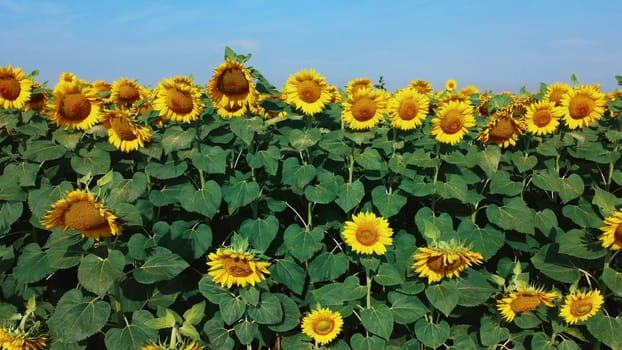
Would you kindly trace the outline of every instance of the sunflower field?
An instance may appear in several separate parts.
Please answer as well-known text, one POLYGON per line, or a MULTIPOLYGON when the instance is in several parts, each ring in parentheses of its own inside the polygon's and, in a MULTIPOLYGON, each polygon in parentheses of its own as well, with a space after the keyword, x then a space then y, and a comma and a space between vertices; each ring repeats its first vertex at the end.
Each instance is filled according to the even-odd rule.
POLYGON ((222 350, 239 349, 301 350, 306 349, 622 349, 622 178, 622 90, 602 92, 599 84, 581 85, 573 75, 570 83, 541 84, 539 91, 495 92, 447 80, 445 86, 433 88, 427 80, 416 80, 396 91, 386 91, 383 79, 357 78, 338 88, 313 68, 295 72, 279 90, 248 63, 251 55, 241 55, 226 47, 223 63, 215 68, 210 82, 196 82, 193 76, 165 77, 152 89, 130 79, 88 82, 67 71, 55 82, 37 82, 37 75, 9 65, 0 68, 0 349, 222 350))

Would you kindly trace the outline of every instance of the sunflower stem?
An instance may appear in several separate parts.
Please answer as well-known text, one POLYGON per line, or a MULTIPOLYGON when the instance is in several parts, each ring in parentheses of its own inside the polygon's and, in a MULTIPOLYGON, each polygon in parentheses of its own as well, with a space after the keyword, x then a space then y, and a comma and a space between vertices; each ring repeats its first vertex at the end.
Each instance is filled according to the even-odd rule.
POLYGON ((348 184, 352 184, 353 180, 354 164, 354 158, 353 154, 350 154, 349 157, 348 182, 348 184))
POLYGON ((202 169, 197 168, 198 170, 199 175, 200 179, 200 191, 203 191, 205 186, 205 178, 204 173, 202 169))
POLYGON ((175 326, 173 326, 171 330, 171 335, 169 343, 169 348, 172 349, 176 349, 177 347, 177 327, 175 326))
POLYGON ((307 209, 307 219, 306 228, 308 232, 311 229, 312 225, 312 202, 308 202, 307 209))
POLYGON ((366 300, 366 308, 369 309, 371 308, 371 293, 372 279, 370 275, 371 271, 367 271, 366 276, 366 285, 367 289, 366 300))

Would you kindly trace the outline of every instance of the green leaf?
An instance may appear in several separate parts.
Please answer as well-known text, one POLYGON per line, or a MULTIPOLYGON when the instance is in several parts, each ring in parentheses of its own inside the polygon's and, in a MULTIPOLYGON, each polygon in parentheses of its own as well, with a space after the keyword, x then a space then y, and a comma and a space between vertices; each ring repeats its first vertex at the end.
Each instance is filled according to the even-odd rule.
MULTIPOLYGON (((15 180, 19 186, 26 187, 35 186, 36 182, 37 175, 39 171, 40 165, 28 162, 17 162, 6 165, 3 176, 7 176, 7 177, 15 180)), ((0 194, 0 198, 2 197, 0 194)))
POLYGON ((22 215, 24 206, 22 202, 2 202, 0 205, 0 236, 11 231, 11 227, 22 215))
POLYGON ((254 219, 247 219, 240 224, 239 232, 241 235, 248 239, 252 246, 258 250, 263 252, 267 251, 272 242, 277 235, 279 228, 279 221, 275 216, 271 215, 264 219, 260 218, 254 219))
POLYGON ((421 318, 430 311, 417 296, 404 294, 397 292, 389 292, 388 299, 391 304, 390 310, 393 312, 395 323, 406 325, 412 323, 421 318))
POLYGON ((531 261, 535 268, 539 270, 542 273, 555 280, 567 283, 572 283, 576 281, 580 278, 580 273, 573 264, 571 259, 568 256, 559 254, 559 246, 556 244, 548 244, 541 247, 537 254, 532 257, 531 261))
POLYGON ((512 162, 516 167, 519 173, 523 173, 529 170, 534 168, 538 163, 538 158, 535 156, 526 154, 522 154, 519 152, 515 152, 512 158, 512 162))
POLYGON ((123 269, 125 265, 125 257, 119 250, 111 250, 105 260, 94 254, 87 254, 83 259, 78 269, 78 280, 85 289, 100 296, 105 295, 109 289, 113 287, 124 274, 123 269))
POLYGON ((441 321, 438 323, 433 323, 429 322, 425 319, 419 319, 415 324, 415 334, 418 340, 429 347, 436 348, 443 344, 449 337, 450 333, 450 328, 449 324, 445 321, 441 321))
POLYGON ((131 179, 123 179, 119 173, 114 173, 113 177, 113 181, 110 185, 110 193, 106 200, 107 203, 123 202, 130 203, 134 202, 144 194, 147 188, 147 176, 142 172, 135 172, 131 179))
POLYGON ((191 148, 194 140, 196 136, 196 128, 189 128, 186 130, 182 129, 180 126, 174 125, 166 128, 163 134, 161 144, 164 150, 165 154, 170 154, 171 152, 191 148))
POLYGON ((320 282, 335 279, 339 277, 346 272, 347 266, 347 256, 341 252, 334 254, 326 252, 318 256, 309 263, 308 270, 309 277, 312 283, 320 282))
POLYGON ((344 212, 348 212, 360 204, 365 194, 365 190, 364 185, 360 180, 357 180, 351 183, 345 183, 340 187, 338 196, 335 202, 344 212))
POLYGON ((219 210, 221 204, 222 196, 221 188, 215 180, 208 180, 202 189, 197 190, 190 186, 184 187, 179 193, 178 199, 183 208, 188 211, 201 214, 211 219, 219 210))
POLYGON ((271 278, 276 282, 288 288, 298 295, 302 294, 305 285, 306 271, 299 265, 291 258, 277 259, 269 268, 271 278))
POLYGON ((490 184, 490 193, 497 194, 501 194, 506 196, 511 197, 515 196, 521 193, 523 189, 522 183, 510 180, 510 174, 505 171, 499 171, 493 175, 490 184))
POLYGON ((478 270, 468 269, 461 273, 461 279, 456 283, 457 287, 457 291, 459 296, 458 305, 462 306, 471 307, 486 304, 494 294, 498 292, 498 288, 490 281, 488 273, 481 272, 478 270))
POLYGON ((248 163, 251 167, 256 169, 263 167, 267 173, 273 176, 277 175, 278 171, 278 167, 280 160, 281 155, 279 148, 274 146, 270 146, 265 150, 257 151, 257 154, 247 154, 246 158, 248 163))
POLYGON ((281 322, 277 324, 269 325, 268 328, 273 331, 279 333, 285 332, 291 330, 295 328, 299 325, 301 316, 298 305, 294 301, 284 294, 280 293, 273 293, 272 295, 276 296, 279 300, 283 309, 283 318, 281 322))
POLYGON ((293 186, 298 188, 302 188, 314 179, 316 175, 316 170, 314 166, 310 164, 300 165, 297 158, 290 157, 284 160, 282 167, 282 180, 284 184, 293 186))
POLYGON ((430 152, 422 148, 418 148, 412 153, 404 153, 404 159, 407 164, 422 168, 433 168, 437 166, 439 162, 439 158, 431 158, 430 152))
POLYGON ((55 339, 66 343, 77 342, 90 336, 101 330, 105 325, 110 315, 111 309, 109 304, 101 300, 84 297, 79 289, 72 289, 67 292, 60 298, 54 311, 47 323, 50 330, 55 339))
POLYGON ((557 345, 557 349, 560 350, 581 350, 581 349, 577 343, 571 339, 564 339, 557 345))
POLYGON ((265 292, 261 294, 258 306, 248 305, 246 313, 252 320, 259 324, 275 324, 280 323, 283 319, 283 309, 279 299, 273 294, 265 292))
POLYGON ((560 191, 561 187, 561 180, 558 175, 554 170, 550 169, 545 169, 547 170, 536 171, 532 178, 532 183, 537 187, 543 190, 556 192, 560 191))
POLYGON ((26 197, 26 193, 22 190, 18 184, 18 178, 9 176, 8 173, 4 175, 0 176, 0 201, 23 201, 26 197))
POLYGON ((407 200, 405 196, 401 195, 399 190, 388 192, 386 188, 382 184, 373 189, 371 193, 372 201, 374 205, 378 210, 381 216, 387 219, 401 212, 401 211, 406 204, 407 200))
POLYGON ((170 280, 176 276, 190 265, 180 257, 164 247, 156 247, 144 263, 132 271, 134 278, 139 282, 145 284, 151 284, 159 281, 170 280))
POLYGON ((228 289, 222 288, 217 284, 213 282, 211 276, 206 274, 199 280, 198 287, 199 292, 212 303, 218 305, 226 301, 230 296, 228 289))
POLYGON ((617 296, 622 297, 622 273, 610 268, 608 264, 605 266, 601 277, 606 286, 617 296))
POLYGON ((389 286, 402 284, 404 282, 404 278, 402 274, 393 264, 385 263, 381 263, 381 264, 375 276, 374 275, 374 280, 379 284, 385 286, 389 286))
POLYGON ((355 333, 350 339, 350 345, 352 349, 363 350, 371 350, 384 349, 385 347, 386 341, 383 339, 373 335, 365 336, 359 333, 355 333))
POLYGON ((144 324, 148 327, 155 330, 171 328, 175 326, 176 322, 175 314, 170 310, 166 308, 164 315, 160 317, 154 318, 147 320, 144 324))
POLYGON ((230 325, 234 323, 240 319, 246 310, 246 303, 240 298, 236 296, 229 295, 228 297, 223 299, 219 304, 219 309, 221 313, 223 319, 226 324, 230 325))
POLYGON ((425 290, 425 294, 431 304, 438 310, 442 312, 445 316, 449 316, 452 310, 457 306, 459 298, 458 290, 455 281, 451 280, 449 281, 445 281, 439 284, 429 285, 425 290))
POLYGON ((34 141, 26 146, 25 150, 21 153, 24 159, 31 160, 37 163, 41 163, 46 161, 58 159, 64 156, 67 150, 66 148, 51 141, 45 140, 37 140, 39 141, 34 141))
POLYGON ((559 244, 559 253, 585 259, 597 259, 607 255, 607 250, 603 249, 599 240, 591 238, 593 236, 584 230, 573 229, 565 233, 558 235, 556 240, 559 244))
POLYGON ((184 312, 183 316, 184 322, 188 322, 189 324, 196 325, 203 319, 205 312, 205 300, 195 304, 189 309, 184 312))
POLYGON ((410 179, 403 179, 400 184, 399 188, 409 194, 416 197, 426 197, 434 192, 434 184, 427 182, 426 178, 422 176, 417 176, 410 179))
POLYGON ((437 182, 435 188, 437 192, 441 197, 445 199, 454 198, 459 200, 463 203, 469 203, 469 193, 467 185, 463 177, 455 175, 448 175, 447 182, 437 182))
POLYGON ((568 204, 563 207, 562 210, 563 215, 568 218, 580 227, 589 228, 598 228, 603 225, 603 221, 594 211, 591 204, 581 199, 578 205, 572 205, 568 204))
POLYGON ((622 198, 619 198, 613 194, 602 189, 598 187, 594 187, 594 196, 592 200, 592 204, 596 205, 599 209, 602 216, 607 217, 611 216, 616 211, 618 207, 622 206, 622 198))
POLYGON ((569 176, 561 179, 561 185, 559 194, 560 198, 564 204, 582 195, 584 191, 584 183, 581 177, 574 173, 569 176))
POLYGON ((53 139, 63 146, 69 150, 75 150, 80 141, 83 137, 83 132, 76 132, 76 130, 70 129, 58 128, 53 133, 53 139))
POLYGON ((323 229, 317 227, 308 232, 298 225, 296 224, 292 224, 284 231, 284 242, 287 249, 294 257, 300 261, 305 261, 312 257, 313 255, 323 247, 322 241, 324 237, 323 229))
POLYGON ((225 201, 228 205, 228 212, 230 215, 237 211, 238 209, 251 203, 259 198, 260 192, 260 188, 259 184, 253 181, 249 181, 242 177, 231 177, 227 183, 222 186, 222 194, 225 201))
POLYGON ((503 327, 499 324, 498 318, 496 318, 491 315, 486 315, 481 318, 479 333, 481 343, 485 346, 492 346, 500 343, 504 341, 510 337, 510 332, 507 328, 503 327))
POLYGON ((550 337, 545 334, 546 333, 541 332, 537 332, 532 336, 530 345, 532 349, 552 350, 556 350, 559 349, 555 346, 551 344, 550 337))
POLYGON ((84 149, 80 149, 77 155, 73 156, 70 161, 72 169, 77 173, 83 175, 101 175, 107 173, 110 169, 110 154, 105 150, 98 148, 94 148, 90 151, 84 149))
POLYGON ((253 306, 257 306, 259 302, 260 296, 259 290, 257 288, 253 287, 248 287, 250 288, 245 288, 240 290, 239 293, 242 298, 246 303, 251 305, 253 306))
POLYGON ((460 222, 457 231, 458 239, 466 243, 472 244, 472 250, 481 253, 485 260, 487 260, 495 255, 500 248, 505 244, 505 234, 503 231, 496 229, 493 225, 487 224, 485 227, 481 228, 477 226, 467 219, 460 222))
POLYGON ((497 171, 501 157, 501 150, 498 146, 494 145, 488 145, 484 151, 478 150, 476 154, 478 160, 476 164, 485 172, 488 178, 491 178, 497 171))
POLYGON ((490 204, 486 209, 486 214, 491 223, 495 224, 503 229, 510 230, 514 230, 523 233, 530 234, 534 234, 534 224, 535 214, 534 210, 528 207, 524 200, 518 197, 508 198, 507 197, 503 199, 504 205, 502 206, 498 206, 494 204, 490 204))
POLYGON ((187 168, 187 163, 183 161, 169 161, 163 164, 153 161, 151 161, 146 164, 145 170, 146 174, 153 177, 157 179, 164 180, 170 179, 178 177, 182 175, 186 172, 187 168))
POLYGON ((421 232, 428 243, 431 243, 434 239, 439 240, 444 240, 448 241, 455 236, 452 217, 446 213, 442 213, 438 216, 428 207, 422 207, 415 215, 415 223, 419 232, 421 232))
POLYGON ((225 174, 225 171, 227 163, 227 159, 231 151, 225 150, 218 146, 211 146, 201 145, 201 151, 193 154, 191 160, 193 165, 197 168, 204 171, 209 174, 225 174))
POLYGON ((312 129, 304 130, 294 129, 289 133, 288 138, 289 144, 297 151, 302 151, 316 144, 321 138, 321 131, 317 128, 310 128, 312 129))
POLYGON ((117 217, 121 219, 124 225, 129 226, 143 226, 142 216, 137 206, 132 204, 126 203, 118 203, 113 206, 109 207, 117 217))
POLYGON ((258 118, 233 118, 229 120, 229 125, 232 132, 247 145, 251 145, 253 139, 256 132, 261 131, 264 127, 264 123, 262 119, 258 118))
POLYGON ((259 335, 259 331, 258 324, 247 319, 245 319, 240 322, 234 325, 234 331, 240 343, 245 344, 250 344, 255 337, 259 335))
POLYGON ((355 162, 360 165, 363 170, 377 170, 382 171, 387 169, 387 165, 383 158, 377 150, 373 148, 365 148, 365 150, 354 157, 355 162))
POLYGON ((387 306, 383 304, 379 304, 370 308, 363 309, 360 313, 361 320, 366 330, 387 340, 390 338, 394 325, 393 314, 387 306))
POLYGON ((337 182, 337 177, 333 174, 327 171, 323 172, 320 172, 317 176, 319 183, 311 186, 306 186, 304 192, 306 198, 310 201, 315 203, 326 204, 332 202, 337 196, 339 188, 339 184, 337 182))
POLYGON ((204 332, 207 336, 209 340, 211 346, 216 349, 223 350, 231 350, 235 345, 235 341, 231 338, 229 329, 225 328, 224 324, 222 320, 218 314, 215 317, 205 323, 203 327, 204 332))
POLYGON ((618 317, 612 317, 604 315, 601 311, 594 316, 586 321, 586 325, 589 332, 598 340, 607 345, 612 349, 622 349, 622 338, 618 335, 622 334, 622 318, 618 317))
POLYGON ((556 214, 550 208, 547 208, 535 213, 535 227, 540 230, 543 234, 548 235, 550 234, 552 230, 556 229, 558 227, 558 222, 556 214))
POLYGON ((131 319, 131 323, 127 324, 122 328, 111 328, 106 332, 104 340, 107 349, 117 349, 140 350, 147 343, 157 337, 157 331, 144 325, 145 322, 153 318, 153 317, 148 311, 142 310, 138 310, 133 313, 131 319))
POLYGON ((40 280, 56 270, 50 266, 47 255, 42 251, 38 244, 34 243, 30 243, 22 248, 21 253, 18 257, 17 263, 13 269, 13 275, 19 283, 24 284, 35 282, 40 280))

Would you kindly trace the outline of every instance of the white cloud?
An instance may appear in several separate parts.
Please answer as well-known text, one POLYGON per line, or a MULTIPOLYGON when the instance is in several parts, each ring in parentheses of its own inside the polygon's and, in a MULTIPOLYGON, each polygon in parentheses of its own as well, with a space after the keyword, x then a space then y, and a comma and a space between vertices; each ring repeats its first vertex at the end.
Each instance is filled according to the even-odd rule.
POLYGON ((239 54, 256 53, 260 46, 259 40, 252 39, 246 38, 238 38, 236 39, 232 39, 225 42, 224 45, 230 47, 239 54))

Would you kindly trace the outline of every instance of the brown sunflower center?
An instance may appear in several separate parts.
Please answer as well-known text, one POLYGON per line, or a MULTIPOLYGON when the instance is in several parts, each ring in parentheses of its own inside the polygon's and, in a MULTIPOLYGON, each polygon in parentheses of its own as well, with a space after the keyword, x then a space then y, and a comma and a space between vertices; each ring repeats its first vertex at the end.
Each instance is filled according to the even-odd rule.
POLYGON ((167 91, 166 105, 174 112, 180 114, 187 114, 191 112, 193 108, 193 102, 191 97, 186 93, 177 89, 172 88, 167 91))
POLYGON ((461 265, 462 261, 462 258, 458 256, 456 259, 449 261, 450 260, 445 260, 444 256, 436 256, 428 258, 426 265, 434 272, 442 274, 449 271, 452 271, 461 265))
POLYGON ((28 103, 29 107, 30 108, 34 110, 41 111, 45 107, 46 99, 47 101, 47 96, 43 93, 38 93, 36 94, 32 94, 30 99, 28 103))
POLYGON ((329 333, 333 330, 334 326, 334 321, 331 319, 324 318, 317 320, 313 325, 313 329, 316 333, 321 335, 325 335, 329 333))
POLYGON ((10 77, 0 78, 0 97, 7 100, 16 100, 19 95, 21 91, 21 87, 19 82, 15 79, 10 77))
POLYGON ((119 89, 119 96, 120 102, 128 104, 131 104, 137 101, 140 97, 139 91, 134 86, 130 85, 122 85, 119 89))
POLYGON ((561 106, 562 103, 561 102, 562 98, 566 91, 559 89, 554 89, 556 90, 552 90, 549 97, 549 100, 554 102, 556 106, 561 106))
POLYGON ((536 126, 541 127, 545 127, 549 125, 552 119, 552 115, 550 111, 548 110, 537 110, 534 114, 533 118, 533 122, 536 126))
POLYGON ((129 121, 124 118, 111 118, 110 121, 111 128, 112 128, 121 140, 128 141, 135 140, 137 137, 134 132, 134 128, 130 121, 129 121))
POLYGON ((78 231, 95 229, 107 224, 106 218, 100 214, 100 210, 92 203, 87 201, 80 201, 71 204, 69 208, 64 213, 64 221, 65 225, 78 231))
POLYGON ((618 245, 622 246, 622 224, 618 224, 614 232, 614 242, 618 245))
POLYGON ((578 317, 582 316, 589 313, 592 309, 593 305, 589 299, 581 299, 573 302, 570 307, 570 312, 573 316, 578 317))
POLYGON ((225 94, 241 94, 245 93, 249 91, 249 82, 246 77, 243 71, 237 68, 229 68, 224 71, 219 78, 219 90, 225 94))
POLYGON ((583 119, 589 115, 593 109, 594 105, 594 101, 590 98, 586 96, 578 95, 573 98, 570 102, 569 107, 570 116, 574 119, 583 119))
POLYGON ((375 244, 378 240, 378 234, 375 230, 366 228, 363 228, 356 231, 356 238, 359 243, 366 246, 370 246, 375 244))
POLYGON ((535 310, 541 303, 540 298, 536 295, 532 293, 520 293, 513 299, 510 305, 511 309, 516 313, 520 313, 535 310))
POLYGON ((229 274, 235 277, 246 277, 254 273, 249 264, 245 260, 237 258, 229 259, 225 263, 225 268, 229 274))
POLYGON ((441 128, 445 134, 454 134, 460 131, 463 127, 464 120, 462 115, 459 111, 455 110, 451 110, 442 119, 440 123, 441 128))
POLYGON ((61 100, 60 113, 65 119, 74 120, 82 120, 86 119, 89 115, 91 111, 91 104, 89 100, 81 93, 77 92, 65 95, 63 99, 61 100))
POLYGON ((399 109, 399 113, 400 119, 408 121, 413 119, 417 116, 418 112, 418 106, 416 102, 412 99, 405 99, 400 105, 399 109))
POLYGON ((496 123, 491 129, 489 134, 491 139, 496 140, 506 140, 512 137, 515 131, 514 123, 508 118, 499 118, 496 123))
POLYGON ((316 101, 320 98, 321 94, 321 88, 319 84, 312 80, 306 80, 301 82, 297 85, 297 89, 298 95, 300 99, 307 103, 312 103, 316 101))
POLYGON ((376 112, 376 104, 374 100, 368 97, 364 97, 357 100, 353 103, 351 108, 353 117, 358 121, 363 122, 367 121, 373 118, 376 112))

